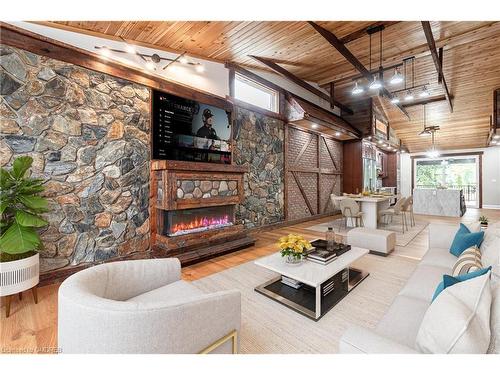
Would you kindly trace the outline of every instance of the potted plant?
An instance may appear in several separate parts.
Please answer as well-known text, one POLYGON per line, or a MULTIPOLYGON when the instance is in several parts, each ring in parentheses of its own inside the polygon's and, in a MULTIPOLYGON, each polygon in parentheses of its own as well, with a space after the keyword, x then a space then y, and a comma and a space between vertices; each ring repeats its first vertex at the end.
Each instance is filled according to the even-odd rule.
POLYGON ((488 221, 489 221, 487 217, 483 216, 481 216, 480 215, 479 220, 481 227, 486 228, 488 227, 488 221))
POLYGON ((32 157, 22 156, 15 159, 10 170, 0 168, 0 296, 7 296, 7 317, 10 312, 10 300, 12 295, 32 288, 34 298, 37 303, 36 286, 39 281, 39 255, 37 251, 41 246, 41 241, 36 229, 49 224, 39 215, 47 210, 47 200, 39 195, 44 191, 43 180, 26 176, 33 162, 32 157))
POLYGON ((305 250, 308 250, 312 248, 312 246, 309 241, 305 240, 302 236, 291 234, 287 235, 289 236, 281 237, 279 241, 280 252, 282 257, 284 257, 287 263, 296 264, 301 262, 305 257, 305 250))

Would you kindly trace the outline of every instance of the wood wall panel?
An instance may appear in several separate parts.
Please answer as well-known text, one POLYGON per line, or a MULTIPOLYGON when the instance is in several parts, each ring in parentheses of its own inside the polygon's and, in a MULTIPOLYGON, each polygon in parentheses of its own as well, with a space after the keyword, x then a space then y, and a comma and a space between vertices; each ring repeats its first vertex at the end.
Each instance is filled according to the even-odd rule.
POLYGON ((344 142, 343 147, 343 163, 344 167, 343 182, 343 187, 342 191, 346 193, 352 193, 361 192, 363 187, 363 176, 362 141, 350 141, 348 142, 344 142))

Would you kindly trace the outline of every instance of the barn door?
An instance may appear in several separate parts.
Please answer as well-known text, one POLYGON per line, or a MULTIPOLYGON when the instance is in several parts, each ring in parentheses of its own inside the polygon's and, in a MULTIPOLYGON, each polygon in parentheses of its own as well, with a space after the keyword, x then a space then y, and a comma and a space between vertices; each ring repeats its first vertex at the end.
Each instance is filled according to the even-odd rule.
POLYGON ((286 220, 292 220, 310 217, 321 214, 334 212, 329 198, 331 193, 340 193, 342 172, 342 144, 330 138, 290 126, 288 125, 286 135, 286 163, 285 167, 286 183, 286 220))

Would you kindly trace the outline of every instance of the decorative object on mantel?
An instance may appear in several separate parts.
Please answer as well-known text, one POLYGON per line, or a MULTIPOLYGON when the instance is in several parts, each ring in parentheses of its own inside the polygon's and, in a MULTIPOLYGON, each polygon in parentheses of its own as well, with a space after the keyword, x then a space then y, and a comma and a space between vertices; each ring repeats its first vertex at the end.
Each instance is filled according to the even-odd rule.
POLYGON ((185 52, 181 53, 175 58, 168 58, 155 53, 151 54, 146 54, 138 52, 134 46, 128 43, 122 38, 123 42, 127 43, 125 49, 125 50, 110 48, 106 46, 95 46, 94 48, 98 50, 101 55, 107 58, 110 57, 112 52, 122 54, 128 54, 132 56, 139 56, 145 64, 146 69, 153 71, 156 71, 162 61, 166 61, 168 63, 162 67, 161 70, 165 70, 173 64, 177 63, 194 66, 196 71, 201 74, 205 69, 202 63, 190 61, 187 57, 185 52))
POLYGON ((11 296, 18 293, 21 300, 23 291, 32 289, 34 299, 37 304, 37 295, 36 286, 39 281, 39 255, 37 251, 41 246, 41 240, 35 228, 45 227, 48 223, 39 215, 47 211, 48 201, 38 194, 44 191, 43 180, 29 177, 25 177, 33 162, 32 158, 28 156, 22 156, 15 159, 10 171, 0 168, 0 212, 1 216, 0 225, 0 296, 7 296, 6 317, 10 315, 11 296))
POLYGON ((312 248, 311 243, 299 235, 290 234, 287 236, 281 237, 279 240, 280 253, 282 257, 284 257, 286 262, 290 264, 296 264, 301 263, 304 258, 306 253, 305 250, 308 250, 312 248))
POLYGON ((484 216, 480 216, 479 219, 481 229, 487 229, 488 227, 488 222, 489 222, 488 218, 484 216))

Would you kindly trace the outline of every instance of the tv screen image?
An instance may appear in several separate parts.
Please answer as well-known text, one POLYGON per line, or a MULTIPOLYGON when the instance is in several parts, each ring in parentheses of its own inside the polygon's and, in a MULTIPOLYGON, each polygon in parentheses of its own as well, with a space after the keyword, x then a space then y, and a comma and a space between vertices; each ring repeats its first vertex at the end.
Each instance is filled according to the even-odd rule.
POLYGON ((230 113, 221 108, 157 91, 153 91, 153 158, 157 159, 199 161, 226 163, 230 163, 231 140, 230 113))

